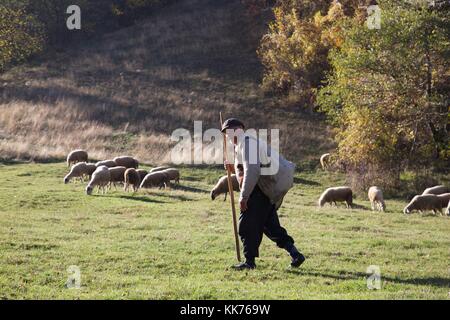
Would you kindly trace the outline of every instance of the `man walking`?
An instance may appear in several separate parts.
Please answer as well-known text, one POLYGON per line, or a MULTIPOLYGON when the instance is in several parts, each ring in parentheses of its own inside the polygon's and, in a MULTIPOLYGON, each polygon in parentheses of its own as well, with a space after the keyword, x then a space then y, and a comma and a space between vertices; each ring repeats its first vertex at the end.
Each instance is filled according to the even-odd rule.
POLYGON ((237 270, 247 270, 256 268, 255 258, 259 256, 259 248, 264 234, 273 241, 281 248, 285 249, 291 256, 291 267, 298 267, 305 261, 305 257, 298 251, 294 244, 294 240, 280 224, 277 212, 287 191, 292 187, 295 165, 285 159, 258 138, 244 134, 244 124, 236 118, 230 118, 224 122, 221 129, 226 135, 227 139, 234 147, 235 164, 226 164, 232 172, 236 173, 239 178, 240 186, 240 199, 239 235, 243 245, 243 250, 246 261, 232 267, 237 270))

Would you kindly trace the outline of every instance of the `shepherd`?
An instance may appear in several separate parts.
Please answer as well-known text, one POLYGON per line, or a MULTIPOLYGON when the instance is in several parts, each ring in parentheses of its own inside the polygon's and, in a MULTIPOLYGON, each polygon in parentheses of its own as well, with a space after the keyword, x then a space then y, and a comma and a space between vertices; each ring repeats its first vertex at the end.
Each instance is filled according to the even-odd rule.
POLYGON ((227 142, 233 146, 234 152, 234 164, 225 162, 225 169, 236 174, 240 183, 240 194, 239 201, 240 211, 238 233, 242 243, 245 261, 233 266, 234 270, 247 270, 256 268, 255 258, 259 257, 259 248, 264 234, 281 248, 285 249, 291 255, 291 267, 298 268, 305 260, 304 255, 298 251, 294 244, 294 240, 280 224, 277 211, 289 189, 293 186, 293 177, 295 169, 295 165, 285 159, 258 137, 248 135, 244 133, 245 125, 237 119, 231 118, 223 122, 221 130, 226 136, 227 142))

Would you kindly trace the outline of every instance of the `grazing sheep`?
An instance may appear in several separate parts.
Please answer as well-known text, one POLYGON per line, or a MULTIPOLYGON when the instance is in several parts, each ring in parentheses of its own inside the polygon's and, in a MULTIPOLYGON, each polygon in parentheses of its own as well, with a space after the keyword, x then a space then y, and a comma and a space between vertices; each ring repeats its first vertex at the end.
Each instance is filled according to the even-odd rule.
POLYGON ((368 193, 368 197, 371 203, 372 210, 375 210, 375 208, 379 211, 385 211, 386 207, 384 200, 383 194, 381 189, 375 186, 373 186, 369 188, 368 193))
POLYGON ((137 169, 139 166, 139 162, 135 158, 128 156, 121 156, 113 159, 117 165, 118 166, 122 166, 128 168, 132 168, 137 169))
MULTIPOLYGON (((214 187, 211 191, 211 199, 215 201, 215 198, 221 194, 224 194, 224 201, 226 201, 227 194, 229 190, 228 187, 227 175, 225 175, 220 178, 214 187)), ((240 191, 239 184, 238 180, 235 174, 231 174, 231 179, 234 192, 235 191, 240 191)))
POLYGON ((87 195, 91 195, 95 187, 98 187, 98 191, 100 191, 101 190, 103 194, 107 192, 107 187, 110 181, 110 173, 107 166, 99 166, 92 175, 92 177, 87 187, 86 188, 86 193, 87 195))
POLYGON ((441 203, 441 207, 443 208, 446 208, 450 200, 450 193, 444 193, 446 194, 441 194, 436 196, 440 199, 441 203))
POLYGON ((110 168, 112 167, 116 167, 117 165, 117 163, 113 160, 102 160, 104 161, 100 161, 95 164, 97 166, 95 167, 105 166, 110 168))
POLYGON ((161 171, 168 169, 170 168, 166 166, 159 166, 161 167, 157 167, 150 170, 150 173, 161 171))
POLYGON ((72 165, 70 164, 75 164, 79 162, 87 162, 88 160, 88 153, 84 150, 78 149, 70 152, 67 157, 67 166, 69 167, 72 165))
POLYGON ((148 173, 148 171, 143 169, 138 169, 136 170, 139 175, 140 179, 140 181, 142 181, 148 173))
POLYGON ((154 172, 146 175, 144 179, 143 179, 141 183, 140 188, 146 188, 157 187, 160 189, 164 187, 165 188, 169 183, 169 179, 166 174, 167 173, 161 172, 154 172))
POLYGON ((162 172, 166 174, 168 178, 169 181, 173 181, 178 184, 179 184, 180 176, 180 171, 174 168, 169 168, 158 172, 162 172))
POLYGON ((447 208, 445 212, 446 214, 450 216, 450 200, 449 202, 447 208))
POLYGON ((136 169, 132 168, 127 168, 124 174, 124 191, 128 191, 129 187, 132 186, 133 188, 134 193, 138 190, 141 180, 141 179, 136 169))
POLYGON ((437 185, 439 186, 436 186, 425 189, 422 195, 432 194, 437 195, 447 193, 449 192, 449 189, 445 186, 441 185, 437 185))
POLYGON ((329 164, 330 157, 330 153, 327 153, 323 154, 320 158, 320 163, 322 167, 323 170, 326 170, 328 168, 329 164))
POLYGON ((416 195, 406 207, 404 208, 403 212, 404 214, 408 214, 412 212, 413 210, 417 210, 420 212, 428 210, 432 210, 435 215, 438 211, 442 213, 442 205, 441 200, 438 196, 431 194, 428 194, 424 195, 416 195))
POLYGON ((68 184, 72 178, 78 178, 82 181, 85 176, 89 176, 89 179, 96 168, 94 166, 94 170, 92 170, 92 164, 88 164, 85 162, 80 162, 75 164, 71 167, 71 168, 69 173, 64 177, 64 184, 68 184))
POLYGON ((125 172, 127 168, 123 166, 115 166, 117 167, 109 168, 110 178, 110 188, 113 183, 116 188, 116 183, 124 183, 125 173, 125 172))
POLYGON ((341 187, 334 187, 326 189, 322 194, 319 199, 318 203, 320 207, 323 207, 325 203, 333 203, 345 201, 348 209, 352 207, 353 195, 351 188, 344 186, 341 187))

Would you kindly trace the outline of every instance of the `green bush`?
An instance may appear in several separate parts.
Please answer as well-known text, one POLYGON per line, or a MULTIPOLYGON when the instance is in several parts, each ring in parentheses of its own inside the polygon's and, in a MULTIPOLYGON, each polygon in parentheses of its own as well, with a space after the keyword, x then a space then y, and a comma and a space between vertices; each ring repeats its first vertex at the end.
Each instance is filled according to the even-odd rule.
POLYGON ((450 89, 448 80, 449 60, 449 26, 448 15, 438 11, 423 7, 417 8, 390 0, 379 0, 382 12, 381 29, 370 30, 366 25, 349 18, 341 25, 344 41, 340 49, 333 49, 330 55, 332 70, 328 78, 328 85, 320 90, 319 100, 322 110, 326 112, 337 131, 338 155, 356 175, 355 182, 361 181, 370 170, 372 182, 378 176, 382 181, 387 172, 394 173, 394 178, 389 180, 398 183, 402 169, 429 166, 438 157, 444 153, 442 149, 447 147, 448 135, 446 128, 448 117, 448 101, 450 89))

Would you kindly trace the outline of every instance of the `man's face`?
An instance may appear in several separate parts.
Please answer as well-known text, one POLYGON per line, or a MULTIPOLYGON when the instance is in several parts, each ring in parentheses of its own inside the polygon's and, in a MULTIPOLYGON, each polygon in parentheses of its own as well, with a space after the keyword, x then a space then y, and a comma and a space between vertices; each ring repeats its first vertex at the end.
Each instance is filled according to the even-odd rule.
POLYGON ((231 127, 229 128, 225 131, 228 139, 232 139, 234 145, 237 145, 238 143, 238 137, 242 134, 244 133, 244 128, 240 126, 235 126, 237 127, 231 127))

